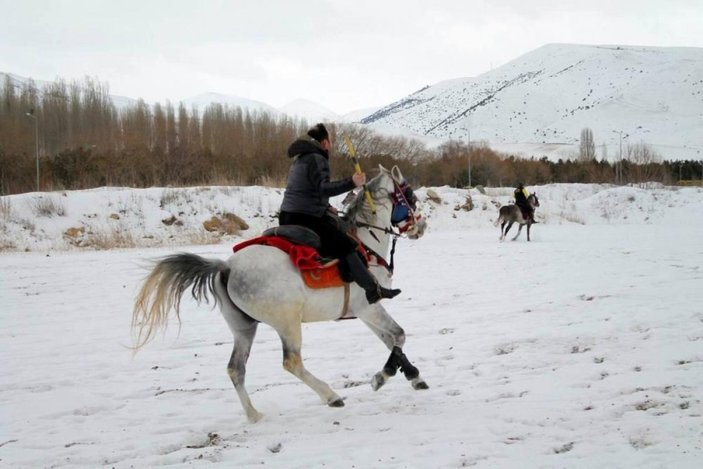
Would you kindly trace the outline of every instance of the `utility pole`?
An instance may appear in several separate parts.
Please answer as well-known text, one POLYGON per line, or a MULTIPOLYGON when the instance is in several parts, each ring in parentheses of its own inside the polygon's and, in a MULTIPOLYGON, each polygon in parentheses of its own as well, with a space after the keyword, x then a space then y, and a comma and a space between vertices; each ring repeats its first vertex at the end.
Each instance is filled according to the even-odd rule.
POLYGON ((622 184, 622 131, 619 131, 619 151, 618 174, 617 178, 619 184, 622 184))
POLYGON ((472 157, 471 152, 470 123, 470 116, 467 116, 467 137, 468 159, 468 188, 470 189, 472 186, 472 163, 471 159, 472 157))
POLYGON ((39 193, 40 189, 39 158, 38 135, 38 120, 34 113, 34 109, 31 109, 30 112, 27 112, 26 115, 34 120, 35 128, 35 149, 36 171, 36 191, 39 193))

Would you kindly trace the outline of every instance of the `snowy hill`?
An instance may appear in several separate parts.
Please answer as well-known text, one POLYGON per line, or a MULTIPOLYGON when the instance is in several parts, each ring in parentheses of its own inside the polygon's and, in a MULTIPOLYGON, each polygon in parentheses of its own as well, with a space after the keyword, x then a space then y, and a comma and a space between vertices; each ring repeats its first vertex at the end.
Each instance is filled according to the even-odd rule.
POLYGON ((353 111, 347 113, 342 116, 342 120, 345 122, 355 123, 359 122, 366 117, 373 114, 382 108, 382 106, 375 106, 372 107, 360 109, 353 111))
MULTIPOLYGON (((321 122, 327 123, 331 122, 356 123, 360 122, 363 118, 372 114, 379 110, 382 107, 378 106, 355 110, 341 115, 318 103, 308 100, 302 99, 298 99, 278 108, 279 111, 292 117, 303 118, 310 124, 321 122)), ((391 133, 391 135, 397 135, 397 131, 391 133)))
MULTIPOLYGON (((382 134, 409 136, 434 146, 451 139, 487 142, 493 149, 527 157, 572 158, 576 155, 581 131, 586 127, 592 130, 598 156, 614 161, 628 144, 648 144, 665 159, 703 159, 703 49, 552 44, 544 46, 477 77, 452 79, 426 87, 399 101, 380 108, 359 110, 341 116, 319 104, 306 100, 296 100, 278 109, 266 103, 237 96, 215 93, 206 93, 181 101, 189 108, 195 104, 201 111, 210 103, 217 102, 274 115, 282 113, 312 122, 323 121, 361 122, 382 134)), ((113 97, 117 108, 135 103, 131 98, 113 97)))
POLYGON ((180 101, 189 109, 194 106, 202 113, 206 107, 213 103, 217 103, 229 106, 233 106, 239 107, 250 112, 255 112, 259 113, 264 112, 275 116, 278 114, 278 110, 272 106, 259 101, 232 95, 209 92, 200 94, 196 96, 184 99, 180 101))
MULTIPOLYGON (((17 92, 21 91, 21 88, 26 84, 29 79, 15 74, 11 73, 0 72, 0 85, 3 86, 8 78, 11 86, 15 87, 15 91, 17 92)), ((35 84, 40 91, 51 84, 51 81, 39 80, 33 80, 35 84)))
MULTIPOLYGON (((277 223, 277 214, 282 198, 282 189, 250 186, 233 187, 151 188, 147 189, 107 188, 47 193, 32 193, 4 196, 0 200, 0 250, 24 251, 64 250, 77 248, 100 249, 124 247, 175 245, 218 242, 223 234, 205 231, 203 224, 214 216, 221 218, 230 212, 245 221, 249 228, 234 236, 223 235, 227 239, 252 237, 277 223)), ((540 196, 541 206, 536 216, 544 225, 559 224, 656 224, 665 214, 677 210, 689 210, 693 207, 703 208, 703 189, 668 187, 657 185, 647 188, 627 187, 593 184, 552 184, 530 188, 540 196)), ((430 201, 427 188, 418 188, 417 193, 421 200, 420 211, 431 221, 432 229, 475 229, 491 227, 497 216, 497 206, 512 202, 512 188, 487 188, 484 194, 475 189, 470 190, 445 187, 432 188, 442 199, 441 204, 430 201), (469 211, 462 209, 469 194, 475 209, 469 211)), ((335 201, 341 210, 340 197, 335 201)))
POLYGON ((279 111, 290 116, 300 119, 304 119, 311 125, 318 122, 335 122, 340 120, 340 116, 333 111, 313 101, 302 99, 298 99, 278 108, 279 111))
MULTIPOLYGON (((19 93, 24 86, 29 80, 29 78, 10 73, 0 72, 0 87, 4 86, 7 78, 9 78, 10 84, 16 88, 15 91, 19 93)), ((117 110, 133 106, 139 101, 136 99, 119 95, 112 95, 111 93, 110 97, 117 110)), ((45 89, 55 82, 44 80, 33 80, 38 90, 40 97, 45 89)))
POLYGON ((527 155, 561 157, 577 150, 581 130, 586 127, 592 129, 599 156, 603 142, 611 159, 618 155, 621 131, 625 144, 652 144, 666 159, 703 158, 703 49, 551 44, 542 47, 478 77, 448 80, 425 88, 366 117, 362 122, 372 126, 391 127, 444 140, 451 139, 487 141, 493 148, 527 155))
MULTIPOLYGON (((267 103, 235 95, 210 92, 206 92, 189 98, 172 100, 175 106, 182 102, 188 111, 195 106, 201 114, 209 104, 216 103, 234 107, 239 107, 250 112, 267 113, 273 116, 284 114, 297 119, 305 118, 309 123, 320 122, 330 122, 349 121, 348 117, 338 115, 333 111, 315 102, 301 99, 293 101, 280 108, 275 107, 267 103)), ((11 84, 19 90, 26 84, 29 79, 15 74, 0 72, 0 85, 4 86, 6 77, 10 78, 11 84)), ((116 95, 109 95, 118 110, 133 106, 137 103, 138 99, 116 95)), ((369 114, 378 108, 356 111, 350 114, 350 118, 356 120, 369 114)), ((40 92, 54 82, 43 80, 33 80, 40 92)))

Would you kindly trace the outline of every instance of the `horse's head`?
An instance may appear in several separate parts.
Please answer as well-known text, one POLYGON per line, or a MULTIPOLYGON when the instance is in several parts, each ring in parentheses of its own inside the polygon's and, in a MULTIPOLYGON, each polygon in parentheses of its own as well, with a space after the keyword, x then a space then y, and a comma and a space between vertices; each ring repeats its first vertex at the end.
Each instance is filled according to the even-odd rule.
POLYGON ((527 199, 528 202, 533 208, 541 206, 540 205, 537 195, 535 194, 537 193, 533 193, 529 195, 527 199))
POLYGON ((368 182, 366 186, 373 203, 373 209, 367 200, 364 190, 360 192, 350 204, 346 211, 349 218, 355 221, 360 226, 370 226, 382 229, 391 229, 389 224, 397 229, 399 233, 407 236, 411 239, 417 239, 423 235, 426 228, 426 222, 416 210, 417 199, 413 192, 412 188, 403 177, 400 169, 396 166, 389 170, 379 164, 379 174, 368 182))

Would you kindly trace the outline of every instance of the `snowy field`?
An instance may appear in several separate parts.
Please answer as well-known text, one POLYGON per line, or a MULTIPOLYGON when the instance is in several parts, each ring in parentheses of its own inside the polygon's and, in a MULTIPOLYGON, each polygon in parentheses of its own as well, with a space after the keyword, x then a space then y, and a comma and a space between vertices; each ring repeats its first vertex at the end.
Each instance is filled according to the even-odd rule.
MULTIPOLYGON (((553 185, 536 188, 542 202, 529 244, 523 233, 517 241, 498 242, 493 201, 507 202, 509 189, 472 193, 476 208, 469 212, 459 209, 467 191, 435 187, 445 202, 433 205, 419 189, 429 228, 423 239, 398 241, 395 283, 404 293, 384 304, 407 332, 406 352, 431 388, 415 392, 400 374, 375 393, 368 382, 383 366, 389 352, 359 320, 303 325, 305 366, 345 398, 345 408, 328 408, 311 390, 282 369, 280 340, 268 326, 260 327, 247 370, 247 383, 253 403, 266 417, 257 424, 248 424, 225 369, 233 340, 219 312, 185 297, 180 333, 175 319, 169 330, 132 357, 129 326, 134 297, 149 260, 180 250, 225 259, 235 239, 223 238, 218 244, 86 251, 64 245, 60 234, 68 226, 97 219, 84 214, 107 212, 100 204, 124 197, 123 208, 154 191, 100 190, 64 194, 64 216, 35 220, 24 236, 17 222, 33 217, 21 205, 33 195, 5 197, 4 243, 30 252, 0 252, 0 466, 15 468, 82 467, 148 468, 162 466, 178 467, 375 468, 542 467, 699 468, 703 458, 703 190, 694 189, 607 187, 592 185, 553 185)), ((277 207, 281 193, 243 187, 220 195, 239 202, 238 213, 253 226, 241 237, 254 236, 277 207)), ((190 199, 189 206, 205 207, 208 203, 190 199)), ((155 233, 163 213, 155 209, 155 233)), ((129 228, 128 215, 118 221, 129 228)), ((149 222, 132 228, 148 230, 149 222)))

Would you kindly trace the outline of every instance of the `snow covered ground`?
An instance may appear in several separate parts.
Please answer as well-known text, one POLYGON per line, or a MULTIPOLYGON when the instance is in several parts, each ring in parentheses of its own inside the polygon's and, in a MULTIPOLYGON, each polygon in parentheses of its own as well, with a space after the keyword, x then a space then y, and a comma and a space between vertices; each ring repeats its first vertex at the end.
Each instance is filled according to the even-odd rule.
POLYGON ((51 194, 55 214, 40 215, 39 193, 0 198, 0 321, 0 467, 258 467, 305 468, 607 467, 698 468, 703 458, 703 189, 643 188, 590 185, 552 185, 534 188, 542 201, 529 244, 523 234, 516 242, 499 242, 495 204, 508 202, 511 189, 471 190, 474 210, 463 211, 466 190, 434 187, 443 203, 427 201, 427 189, 418 190, 430 228, 424 238, 398 242, 395 283, 404 293, 385 305, 407 333, 406 353, 431 387, 417 392, 399 375, 375 393, 368 381, 383 365, 389 352, 359 321, 306 324, 303 329, 306 366, 345 398, 345 408, 327 408, 311 390, 281 368, 280 340, 268 326, 260 327, 247 370, 247 385, 256 407, 267 415, 258 424, 248 424, 225 370, 233 340, 220 314, 185 297, 180 333, 176 323, 133 357, 129 349, 132 302, 149 260, 180 250, 225 259, 232 244, 269 226, 280 201, 280 190, 259 188, 104 189, 51 194), (230 211, 251 225, 238 236, 222 236, 216 244, 183 245, 211 215, 230 211), (91 233, 161 247, 91 250, 91 233), (85 227, 79 240, 64 235, 68 227, 85 227), (182 224, 164 225, 174 215, 182 224))

